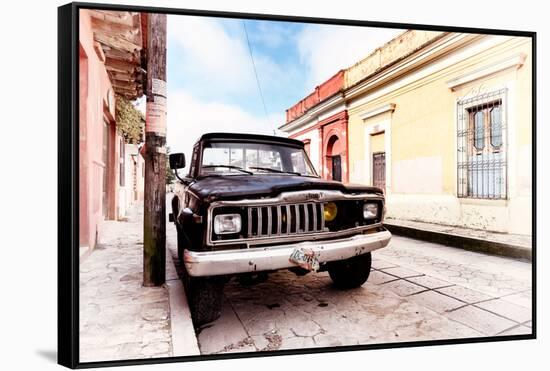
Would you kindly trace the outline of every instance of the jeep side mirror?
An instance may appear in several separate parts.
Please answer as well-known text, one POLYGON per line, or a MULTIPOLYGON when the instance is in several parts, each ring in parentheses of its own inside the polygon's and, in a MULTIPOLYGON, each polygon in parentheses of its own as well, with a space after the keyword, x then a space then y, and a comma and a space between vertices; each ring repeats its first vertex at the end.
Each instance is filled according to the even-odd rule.
POLYGON ((171 169, 173 170, 180 169, 185 167, 185 157, 184 153, 175 153, 169 155, 169 164, 171 169))

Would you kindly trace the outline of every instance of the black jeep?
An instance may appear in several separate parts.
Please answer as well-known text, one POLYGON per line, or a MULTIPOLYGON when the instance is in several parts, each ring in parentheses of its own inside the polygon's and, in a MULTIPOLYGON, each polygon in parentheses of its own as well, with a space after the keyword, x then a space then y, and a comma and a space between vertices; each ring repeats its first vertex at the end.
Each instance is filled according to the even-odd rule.
MULTIPOLYGON (((321 179, 314 170, 301 141, 273 136, 221 133, 210 133, 202 136, 194 146, 188 174, 184 177, 177 176, 180 181, 173 196, 171 218, 177 227, 179 260, 185 264, 184 281, 193 319, 196 327, 220 317, 223 285, 235 275, 247 283, 276 270, 289 269, 298 274, 327 270, 335 285, 341 288, 359 287, 368 279, 371 266, 371 251, 387 246, 392 235, 382 226, 384 211, 384 195, 379 188, 355 185, 345 185, 340 182, 321 179)), ((170 155, 170 167, 175 170, 185 167, 185 156, 180 153, 170 155)))

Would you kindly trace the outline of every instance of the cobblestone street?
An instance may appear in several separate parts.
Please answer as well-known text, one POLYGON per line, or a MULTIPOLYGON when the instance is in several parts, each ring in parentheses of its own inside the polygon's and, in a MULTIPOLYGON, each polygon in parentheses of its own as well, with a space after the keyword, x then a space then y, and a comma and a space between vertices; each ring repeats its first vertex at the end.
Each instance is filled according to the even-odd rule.
POLYGON ((474 337, 493 335, 526 334, 531 333, 531 263, 476 253, 401 237, 394 235, 390 247, 373 253, 373 270, 367 283, 360 288, 347 291, 339 291, 333 287, 327 273, 311 274, 300 277, 286 270, 270 275, 267 281, 254 286, 243 286, 233 279, 225 288, 226 301, 221 318, 197 331, 201 354, 318 347, 474 337))
MULTIPOLYGON (((341 291, 333 287, 331 279, 326 272, 299 277, 288 271, 280 271, 270 275, 267 281, 251 286, 241 284, 235 279, 226 285, 224 308, 220 319, 196 330, 201 354, 240 352, 459 338, 531 333, 531 263, 522 261, 482 254, 393 235, 390 247, 373 252, 373 268, 367 283, 357 289, 341 291)), ((176 234, 173 224, 167 224, 167 285, 156 288, 142 287, 142 204, 131 209, 127 220, 103 223, 99 245, 80 263, 80 356, 82 362, 195 354, 191 346, 196 339, 187 337, 186 325, 193 336, 189 313, 178 307, 186 302, 182 286, 178 284, 177 272, 170 257, 176 255, 176 234), (176 342, 180 345, 179 352, 174 351, 176 342)))

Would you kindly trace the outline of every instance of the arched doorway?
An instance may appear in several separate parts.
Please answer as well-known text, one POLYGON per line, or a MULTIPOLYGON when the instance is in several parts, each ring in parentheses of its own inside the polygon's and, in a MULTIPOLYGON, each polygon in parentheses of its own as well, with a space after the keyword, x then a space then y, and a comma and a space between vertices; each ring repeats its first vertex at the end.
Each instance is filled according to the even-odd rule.
POLYGON ((329 178, 338 181, 342 181, 342 160, 343 144, 339 137, 334 134, 329 138, 327 142, 326 155, 326 161, 327 169, 329 174, 329 178))

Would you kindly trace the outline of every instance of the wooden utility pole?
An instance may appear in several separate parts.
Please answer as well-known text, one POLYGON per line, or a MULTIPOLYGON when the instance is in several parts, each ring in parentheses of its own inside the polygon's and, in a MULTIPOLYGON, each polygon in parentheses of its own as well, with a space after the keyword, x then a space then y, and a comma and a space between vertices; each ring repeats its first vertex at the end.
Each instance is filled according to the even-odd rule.
POLYGON ((166 190, 166 43, 166 29, 167 19, 166 15, 150 13, 147 16, 147 69, 145 144, 145 174, 144 197, 144 241, 143 286, 159 286, 165 282, 166 247, 166 212, 165 208, 166 190))

